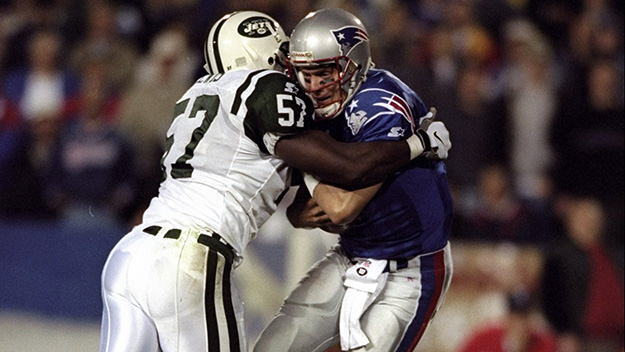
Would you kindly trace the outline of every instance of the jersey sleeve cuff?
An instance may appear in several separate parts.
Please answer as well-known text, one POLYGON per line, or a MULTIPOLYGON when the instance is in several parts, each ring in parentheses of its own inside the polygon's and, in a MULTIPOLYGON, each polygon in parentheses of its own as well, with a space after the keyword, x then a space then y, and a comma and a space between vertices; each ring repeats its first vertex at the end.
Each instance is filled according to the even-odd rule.
POLYGON ((268 132, 264 134, 263 138, 263 142, 268 151, 271 155, 275 155, 275 146, 277 142, 280 138, 284 136, 285 135, 273 133, 268 132))

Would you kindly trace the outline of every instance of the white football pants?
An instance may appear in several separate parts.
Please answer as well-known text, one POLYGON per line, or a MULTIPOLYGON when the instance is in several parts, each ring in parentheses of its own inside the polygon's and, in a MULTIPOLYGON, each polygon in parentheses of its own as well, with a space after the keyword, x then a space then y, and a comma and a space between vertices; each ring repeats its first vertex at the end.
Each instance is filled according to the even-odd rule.
MULTIPOLYGON (((408 268, 389 273, 385 287, 361 317, 360 324, 370 343, 353 351, 413 351, 432 318, 443 302, 449 287, 453 268, 449 243, 445 248, 433 253, 419 256, 412 259, 408 268)), ((339 343, 339 322, 341 303, 346 290, 343 282, 346 270, 354 264, 345 255, 342 249, 337 245, 328 252, 326 256, 313 266, 286 299, 278 313, 259 337, 254 348, 255 352, 291 351, 296 352, 320 352, 339 343)))
POLYGON ((151 234, 147 233, 144 225, 136 227, 121 240, 110 253, 102 274, 102 285, 103 313, 100 350, 104 352, 197 351, 246 351, 242 304, 233 286, 232 275, 234 252, 217 237, 200 233, 192 229, 174 230, 151 226, 151 234))

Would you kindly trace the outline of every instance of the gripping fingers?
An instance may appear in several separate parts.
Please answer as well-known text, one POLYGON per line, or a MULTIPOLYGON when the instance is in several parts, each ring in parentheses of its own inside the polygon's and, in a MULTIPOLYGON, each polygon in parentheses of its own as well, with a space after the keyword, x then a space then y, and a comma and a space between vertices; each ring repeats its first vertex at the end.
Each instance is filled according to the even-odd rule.
POLYGON ((428 113, 420 118, 419 121, 419 126, 422 127, 428 127, 426 126, 422 126, 426 123, 428 123, 428 124, 435 120, 436 114, 437 114, 437 110, 435 107, 431 107, 428 113))
POLYGON ((426 116, 431 115, 431 120, 435 120, 437 113, 437 109, 435 107, 431 107, 429 110, 428 114, 426 114, 426 116))
POLYGON ((423 155, 427 158, 441 160, 447 158, 449 149, 451 149, 451 143, 449 135, 449 132, 443 122, 435 121, 437 113, 437 109, 432 106, 427 114, 420 118, 420 124, 415 132, 420 136, 422 141, 423 141, 424 151, 423 155))

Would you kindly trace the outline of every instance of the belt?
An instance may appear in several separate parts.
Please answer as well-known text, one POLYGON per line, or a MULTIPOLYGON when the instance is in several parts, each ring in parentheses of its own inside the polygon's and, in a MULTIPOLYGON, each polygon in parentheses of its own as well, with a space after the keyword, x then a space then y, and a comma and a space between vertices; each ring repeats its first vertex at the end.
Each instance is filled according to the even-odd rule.
MULTIPOLYGON (((395 272, 402 269, 419 267, 422 259, 428 256, 433 255, 441 251, 444 251, 447 246, 442 249, 432 252, 418 255, 412 258, 408 259, 388 259, 388 262, 384 272, 395 272)), ((351 258, 352 265, 358 262, 358 260, 364 259, 366 258, 351 258)))
MULTIPOLYGON (((385 268, 383 272, 395 272, 402 269, 409 268, 413 268, 418 266, 419 264, 418 256, 411 259, 389 259, 385 268)), ((349 261, 353 264, 357 264, 359 260, 363 260, 365 258, 353 258, 349 261)))
POLYGON ((402 269, 417 267, 417 262, 416 257, 410 260, 406 259, 388 260, 387 266, 386 267, 384 271, 387 272, 395 272, 402 269), (414 265, 410 265, 412 260, 413 264, 414 265))
MULTIPOLYGON (((217 233, 202 233, 197 237, 197 242, 208 247, 216 250, 231 260, 232 260, 236 257, 234 248, 229 244, 217 233)), ((169 229, 164 233, 163 238, 176 239, 180 238, 182 231, 181 229, 169 229)), ((144 227, 142 231, 148 234, 156 236, 158 234, 163 230, 163 227, 156 225, 144 227)))

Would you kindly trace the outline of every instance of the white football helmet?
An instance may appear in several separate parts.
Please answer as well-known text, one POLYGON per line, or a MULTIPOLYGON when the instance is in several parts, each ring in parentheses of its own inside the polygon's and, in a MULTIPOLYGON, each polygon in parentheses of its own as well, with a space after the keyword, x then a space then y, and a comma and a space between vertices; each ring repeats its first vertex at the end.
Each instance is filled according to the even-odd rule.
POLYGON ((337 116, 360 87, 372 65, 369 37, 362 21, 349 12, 336 8, 329 8, 310 13, 297 24, 291 35, 288 63, 290 67, 290 74, 296 76, 302 86, 304 86, 303 76, 299 69, 328 65, 332 65, 338 69, 340 79, 318 89, 322 89, 334 84, 340 84, 342 88, 340 99, 326 103, 322 106, 317 107, 315 111, 318 119, 328 119, 337 116))
POLYGON ((224 16, 212 26, 204 46, 204 55, 206 63, 203 67, 211 74, 224 73, 228 71, 239 69, 275 69, 284 71, 288 45, 288 38, 279 23, 269 16, 263 13, 255 11, 238 11, 224 16))

